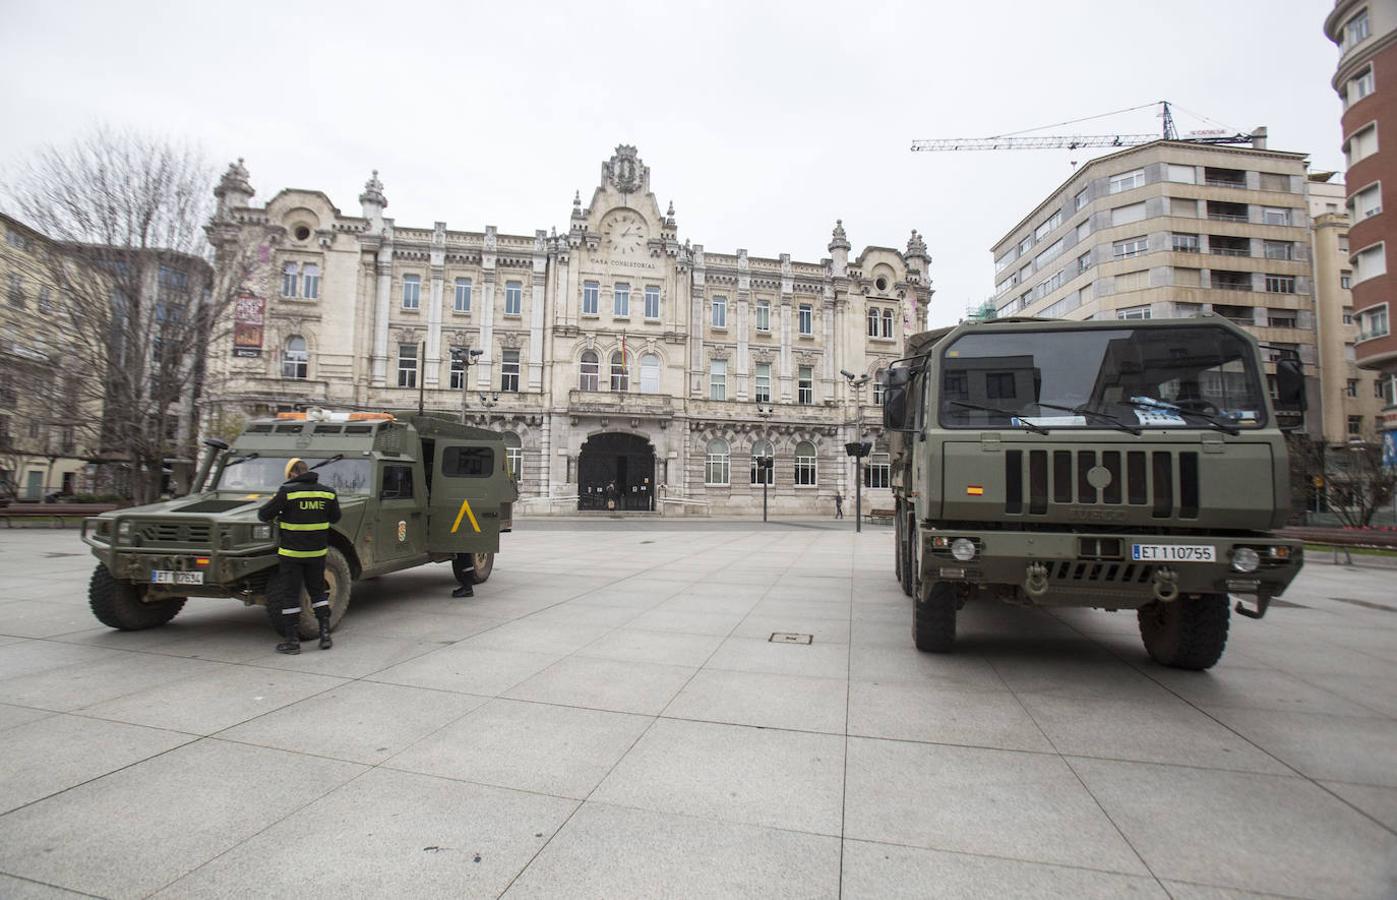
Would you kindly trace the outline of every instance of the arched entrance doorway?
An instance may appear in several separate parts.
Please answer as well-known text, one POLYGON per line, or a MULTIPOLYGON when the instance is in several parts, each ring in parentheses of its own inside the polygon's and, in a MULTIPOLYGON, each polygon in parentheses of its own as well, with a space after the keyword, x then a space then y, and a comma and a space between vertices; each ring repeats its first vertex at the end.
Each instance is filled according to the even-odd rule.
POLYGON ((609 509, 608 500, 614 499, 617 510, 652 510, 654 506, 655 482, 655 457, 653 447, 644 437, 621 433, 602 433, 589 438, 581 448, 578 466, 579 509, 609 509))

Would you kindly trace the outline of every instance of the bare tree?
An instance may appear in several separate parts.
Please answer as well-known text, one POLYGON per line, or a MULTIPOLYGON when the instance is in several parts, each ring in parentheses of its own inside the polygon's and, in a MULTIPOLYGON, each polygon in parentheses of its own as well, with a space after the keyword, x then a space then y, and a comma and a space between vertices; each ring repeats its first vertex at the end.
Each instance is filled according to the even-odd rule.
POLYGON ((1397 472, 1382 467, 1381 444, 1355 436, 1347 447, 1326 447, 1322 442, 1306 441, 1303 446, 1292 444, 1292 485, 1297 484, 1312 497, 1321 499, 1324 507, 1348 528, 1368 528, 1376 514, 1390 505, 1397 487, 1397 472))
POLYGON ((104 461, 125 469, 128 477, 117 482, 138 504, 158 497, 165 465, 171 458, 187 463, 193 457, 199 395, 206 389, 204 355, 229 325, 229 308, 239 288, 253 279, 254 255, 241 248, 223 248, 217 266, 204 229, 213 210, 213 170, 196 150, 142 135, 100 129, 69 146, 41 149, 4 188, 15 215, 49 238, 37 255, 55 297, 51 328, 58 343, 63 377, 49 379, 48 389, 60 409, 71 411, 70 427, 86 429, 104 461))

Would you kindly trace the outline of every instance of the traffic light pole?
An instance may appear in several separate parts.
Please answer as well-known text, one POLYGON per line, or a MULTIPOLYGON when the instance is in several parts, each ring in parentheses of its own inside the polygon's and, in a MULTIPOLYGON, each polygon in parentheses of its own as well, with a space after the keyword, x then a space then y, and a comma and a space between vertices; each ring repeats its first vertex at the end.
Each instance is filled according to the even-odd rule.
POLYGON ((861 533, 862 528, 861 507, 862 467, 862 462, 863 456, 856 456, 856 533, 861 533))

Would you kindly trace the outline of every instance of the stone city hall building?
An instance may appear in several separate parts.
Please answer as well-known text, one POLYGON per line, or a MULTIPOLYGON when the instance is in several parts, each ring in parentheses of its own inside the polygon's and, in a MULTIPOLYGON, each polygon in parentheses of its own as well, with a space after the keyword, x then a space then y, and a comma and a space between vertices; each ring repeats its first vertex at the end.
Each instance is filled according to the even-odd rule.
POLYGON ((526 505, 530 509, 602 508, 612 482, 622 509, 720 513, 760 511, 763 491, 753 457, 774 455, 769 494, 772 511, 831 514, 835 492, 851 497, 855 470, 842 445, 861 434, 876 441, 866 480, 871 503, 887 505, 887 458, 880 441, 879 372, 901 355, 905 334, 919 330, 931 295, 926 244, 914 230, 904 250, 871 246, 854 258, 843 227, 835 225, 828 257, 817 262, 711 251, 680 237, 672 204, 662 213, 635 147, 622 146, 601 166, 601 180, 586 204, 575 194, 567 230, 510 236, 489 225, 479 231, 401 226, 383 214, 389 203, 376 173, 364 186, 360 216, 345 215, 321 191, 285 189, 258 207, 242 161, 230 167, 215 192, 220 204, 209 231, 216 246, 258 240, 272 276, 242 299, 231 336, 211 355, 209 421, 305 406, 415 409, 421 390, 427 408, 457 414, 503 432, 526 505), (840 371, 871 378, 856 387, 840 371), (452 348, 479 350, 468 362, 452 348))

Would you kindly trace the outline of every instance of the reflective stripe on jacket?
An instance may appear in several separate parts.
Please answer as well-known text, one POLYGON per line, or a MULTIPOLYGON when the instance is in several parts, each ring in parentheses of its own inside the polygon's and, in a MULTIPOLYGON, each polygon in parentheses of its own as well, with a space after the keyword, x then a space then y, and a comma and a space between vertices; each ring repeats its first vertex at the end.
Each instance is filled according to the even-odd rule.
POLYGON ((259 520, 269 522, 276 519, 279 527, 279 555, 292 558, 312 558, 327 555, 330 524, 339 520, 340 512, 337 495, 333 488, 319 483, 318 473, 311 471, 295 477, 282 485, 275 496, 258 511, 259 520))

